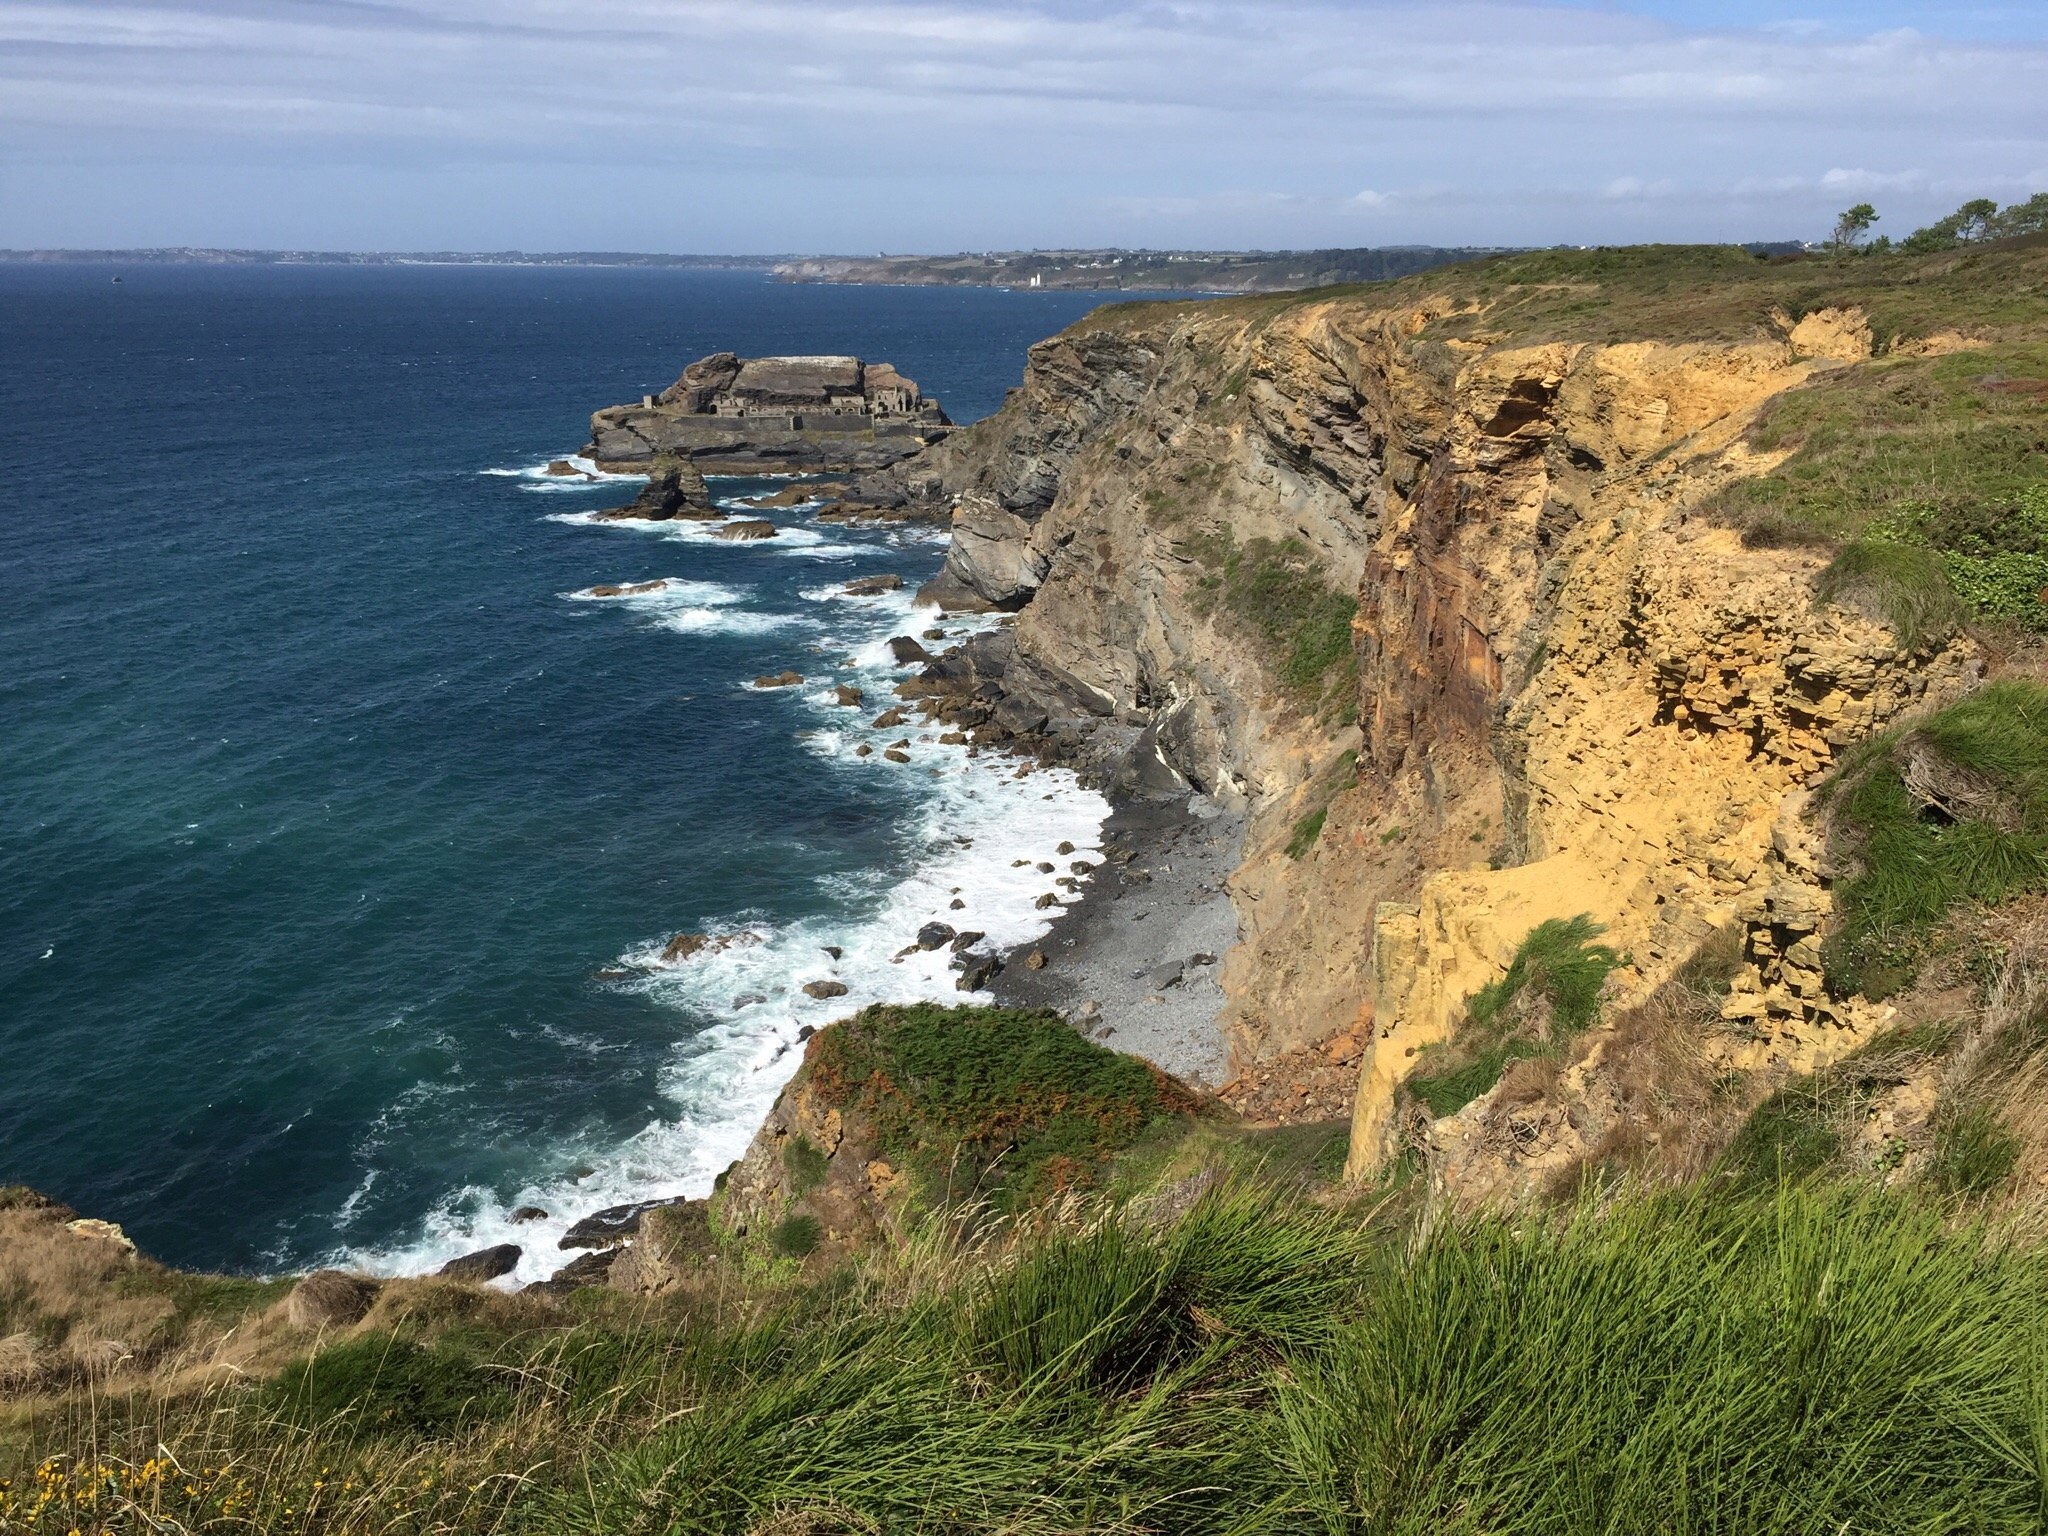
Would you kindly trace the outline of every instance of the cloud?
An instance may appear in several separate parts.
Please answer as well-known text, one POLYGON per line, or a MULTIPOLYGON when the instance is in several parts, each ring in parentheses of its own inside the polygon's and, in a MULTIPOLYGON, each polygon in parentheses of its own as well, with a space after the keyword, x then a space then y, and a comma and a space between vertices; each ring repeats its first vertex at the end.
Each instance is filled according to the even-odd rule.
POLYGON ((1795 26, 1688 28, 1599 5, 1513 0, 746 0, 0 0, 0 241, 143 239, 365 245, 625 244, 647 248, 890 248, 1183 239, 1205 245, 1428 240, 1479 243, 1785 234, 1753 225, 1761 204, 1794 229, 1821 222, 1841 195, 1896 198, 1917 215, 1953 186, 2009 182, 2048 162, 2048 43, 1959 41, 1902 29, 1861 37, 1795 26))

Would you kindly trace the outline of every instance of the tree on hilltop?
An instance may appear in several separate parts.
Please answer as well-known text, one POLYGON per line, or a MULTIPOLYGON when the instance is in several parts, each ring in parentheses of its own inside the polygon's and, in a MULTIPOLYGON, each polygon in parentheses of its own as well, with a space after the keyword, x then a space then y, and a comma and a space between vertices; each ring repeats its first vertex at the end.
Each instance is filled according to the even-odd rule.
POLYGON ((1872 204, 1866 202, 1857 205, 1840 213, 1830 242, 1837 251, 1853 250, 1880 217, 1872 204))
POLYGON ((1900 248, 1910 254, 1947 250, 1988 239, 2005 238, 2048 230, 2048 193, 2038 193, 2025 202, 2011 205, 2001 211, 1994 200, 1986 198, 1972 199, 1947 216, 1915 232, 1903 241, 1900 248))

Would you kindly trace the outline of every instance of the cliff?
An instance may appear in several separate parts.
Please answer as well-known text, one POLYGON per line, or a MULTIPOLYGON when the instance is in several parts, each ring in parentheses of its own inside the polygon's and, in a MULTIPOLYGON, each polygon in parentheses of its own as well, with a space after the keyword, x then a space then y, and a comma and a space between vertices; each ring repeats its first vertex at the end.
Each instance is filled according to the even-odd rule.
MULTIPOLYGON (((1016 611, 1012 635, 935 669, 922 687, 986 737, 1036 736, 1101 773, 1153 755, 1188 785, 1250 811, 1247 858, 1231 883, 1242 939, 1226 958, 1224 1027, 1245 1078, 1323 1058, 1359 1059, 1351 1171, 1362 1178, 1403 1146, 1419 1145, 1446 1178, 1497 1179, 1454 1167, 1456 1137, 1489 1111, 1403 1125, 1398 1090, 1466 1021, 1469 1003, 1541 924, 1588 915, 1625 959, 1607 988, 1611 1016, 1650 997, 1718 935, 1741 954, 1708 1049, 1759 1086, 1841 1057, 1872 1037, 1889 1012, 1822 975, 1834 884, 1806 798, 1860 741, 1978 682, 1984 650, 1961 623, 1910 618, 1895 579, 1860 584, 1844 571, 1928 471, 1870 462, 1867 415, 1875 391, 1901 412, 1897 431, 1987 432, 1981 459, 2025 471, 2040 416, 2007 381, 2038 373, 2048 322, 2038 241, 1934 261, 1765 263, 1733 251, 1548 252, 1362 289, 1257 301, 1112 307, 1038 347, 1004 410, 911 465, 903 492, 949 508, 955 539, 931 601, 1016 611)), ((1548 1149, 1547 1170, 1587 1153, 1598 1134, 1548 1149)), ((1954 568, 1964 544, 1925 554, 1954 568)))

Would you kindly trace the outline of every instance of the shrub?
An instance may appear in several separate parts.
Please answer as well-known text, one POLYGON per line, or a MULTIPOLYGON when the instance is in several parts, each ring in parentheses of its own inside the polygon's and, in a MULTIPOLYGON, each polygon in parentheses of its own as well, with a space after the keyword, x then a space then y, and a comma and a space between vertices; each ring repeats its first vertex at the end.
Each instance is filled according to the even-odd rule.
POLYGON ((999 1211, 1017 1211, 1046 1196, 1093 1183, 1105 1158, 1134 1142, 1156 1119, 1194 1111, 1198 1098, 1141 1061, 1095 1045, 1054 1012, 914 1005, 873 1007, 822 1032, 811 1046, 807 1069, 825 1101, 858 1108, 869 1117, 885 1156, 907 1169, 921 1198, 933 1204, 983 1198, 999 1211))

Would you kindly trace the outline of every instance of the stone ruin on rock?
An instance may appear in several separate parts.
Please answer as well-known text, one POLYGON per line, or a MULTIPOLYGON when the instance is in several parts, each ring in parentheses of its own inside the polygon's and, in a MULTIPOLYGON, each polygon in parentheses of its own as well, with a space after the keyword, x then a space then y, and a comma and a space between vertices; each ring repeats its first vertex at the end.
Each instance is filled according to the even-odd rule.
POLYGON ((594 413, 586 455, 608 471, 635 472, 663 453, 689 459, 701 471, 735 474, 872 470, 899 462, 947 434, 953 425, 939 404, 891 365, 845 356, 793 356, 744 359, 726 351, 695 361, 672 386, 635 404, 611 407, 594 413))

